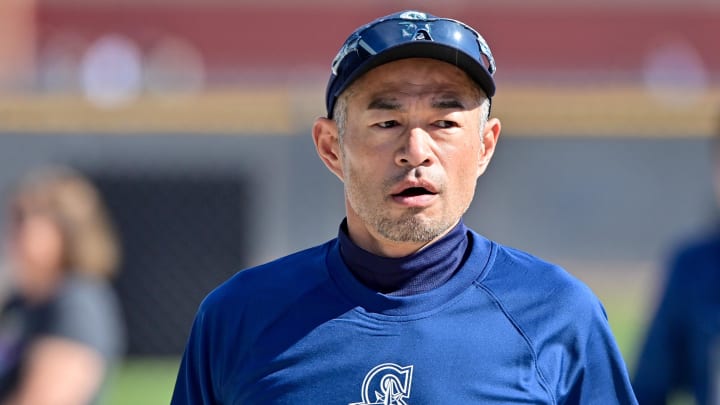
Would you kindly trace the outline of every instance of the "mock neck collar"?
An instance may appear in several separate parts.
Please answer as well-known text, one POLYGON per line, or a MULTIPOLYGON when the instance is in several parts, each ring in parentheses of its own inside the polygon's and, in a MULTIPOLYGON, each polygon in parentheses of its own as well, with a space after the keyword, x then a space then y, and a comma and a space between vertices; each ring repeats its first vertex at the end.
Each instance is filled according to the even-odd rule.
POLYGON ((349 237, 346 219, 340 226, 338 237, 342 259, 355 277, 359 281, 367 287, 380 293, 397 296, 406 296, 428 291, 442 285, 454 275, 464 262, 468 252, 468 229, 461 220, 454 228, 440 239, 425 247, 419 251, 405 257, 395 258, 379 256, 369 252, 356 245, 349 237))

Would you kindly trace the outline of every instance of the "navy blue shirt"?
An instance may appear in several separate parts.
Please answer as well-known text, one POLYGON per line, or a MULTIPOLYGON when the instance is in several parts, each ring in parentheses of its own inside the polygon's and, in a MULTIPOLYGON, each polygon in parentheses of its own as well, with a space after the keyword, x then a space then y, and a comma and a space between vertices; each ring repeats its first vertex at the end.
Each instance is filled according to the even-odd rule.
POLYGON ((657 311, 651 323, 639 360, 633 383, 640 405, 666 404, 669 396, 678 389, 692 393, 699 405, 720 404, 720 326, 720 232, 702 240, 691 242, 677 251, 670 263, 665 285, 657 311))
POLYGON ((602 305, 586 286, 560 268, 525 253, 494 243, 474 232, 467 231, 468 255, 448 280, 427 291, 409 295, 384 294, 366 286, 345 264, 337 238, 324 244, 239 273, 209 294, 200 306, 182 360, 171 404, 339 404, 344 405, 399 404, 636 404, 624 363, 612 337, 602 305))

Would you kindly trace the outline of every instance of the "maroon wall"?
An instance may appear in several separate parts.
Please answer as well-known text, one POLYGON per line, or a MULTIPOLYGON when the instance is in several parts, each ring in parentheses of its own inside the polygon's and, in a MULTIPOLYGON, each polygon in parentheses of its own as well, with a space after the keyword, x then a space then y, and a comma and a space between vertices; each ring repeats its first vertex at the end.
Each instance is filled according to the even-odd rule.
MULTIPOLYGON (((40 5, 37 16, 40 46, 52 36, 59 33, 74 33, 90 39, 107 32, 124 33, 136 40, 143 47, 148 47, 164 35, 171 34, 184 38, 201 51, 210 72, 237 69, 291 69, 299 66, 327 68, 342 39, 355 27, 378 16, 395 10, 377 4, 361 8, 344 8, 340 6, 310 7, 296 5, 259 7, 218 5, 152 6, 133 5, 99 6, 40 5)), ((720 9, 652 9, 599 7, 595 8, 539 8, 501 7, 485 8, 453 5, 445 15, 461 19, 478 28, 489 41, 499 61, 500 72, 506 74, 535 72, 539 69, 619 71, 631 77, 641 70, 646 53, 662 41, 678 37, 697 49, 707 69, 715 74, 720 71, 720 52, 716 52, 716 39, 720 37, 720 9)), ((430 7, 429 11, 444 12, 440 7, 430 7)))

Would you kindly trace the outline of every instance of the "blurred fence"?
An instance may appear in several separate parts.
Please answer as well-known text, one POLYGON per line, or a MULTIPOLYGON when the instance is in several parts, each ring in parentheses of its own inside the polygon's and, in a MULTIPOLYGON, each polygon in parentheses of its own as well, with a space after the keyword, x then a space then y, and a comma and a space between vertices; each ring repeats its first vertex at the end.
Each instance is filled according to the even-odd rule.
POLYGON ((228 173, 200 176, 195 173, 186 173, 108 172, 94 174, 94 179, 105 199, 118 227, 124 252, 123 269, 115 284, 122 302, 128 329, 128 353, 132 355, 177 355, 184 348, 187 332, 200 300, 213 288, 247 265, 249 253, 246 239, 252 236, 247 222, 250 187, 239 178, 228 173))

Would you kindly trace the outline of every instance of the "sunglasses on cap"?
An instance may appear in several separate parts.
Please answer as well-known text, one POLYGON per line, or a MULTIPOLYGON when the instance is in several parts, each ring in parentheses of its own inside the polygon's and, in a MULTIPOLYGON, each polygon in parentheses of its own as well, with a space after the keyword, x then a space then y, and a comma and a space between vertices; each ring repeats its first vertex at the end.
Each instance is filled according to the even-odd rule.
POLYGON ((333 110, 338 97, 351 84, 363 74, 376 67, 389 62, 406 58, 430 58, 448 62, 462 69, 476 82, 489 98, 495 94, 495 83, 493 77, 496 70, 495 62, 489 47, 483 37, 471 27, 457 20, 438 17, 418 11, 403 11, 380 18, 357 29, 345 42, 332 63, 332 73, 326 90, 326 103, 328 118, 332 118, 333 110))

